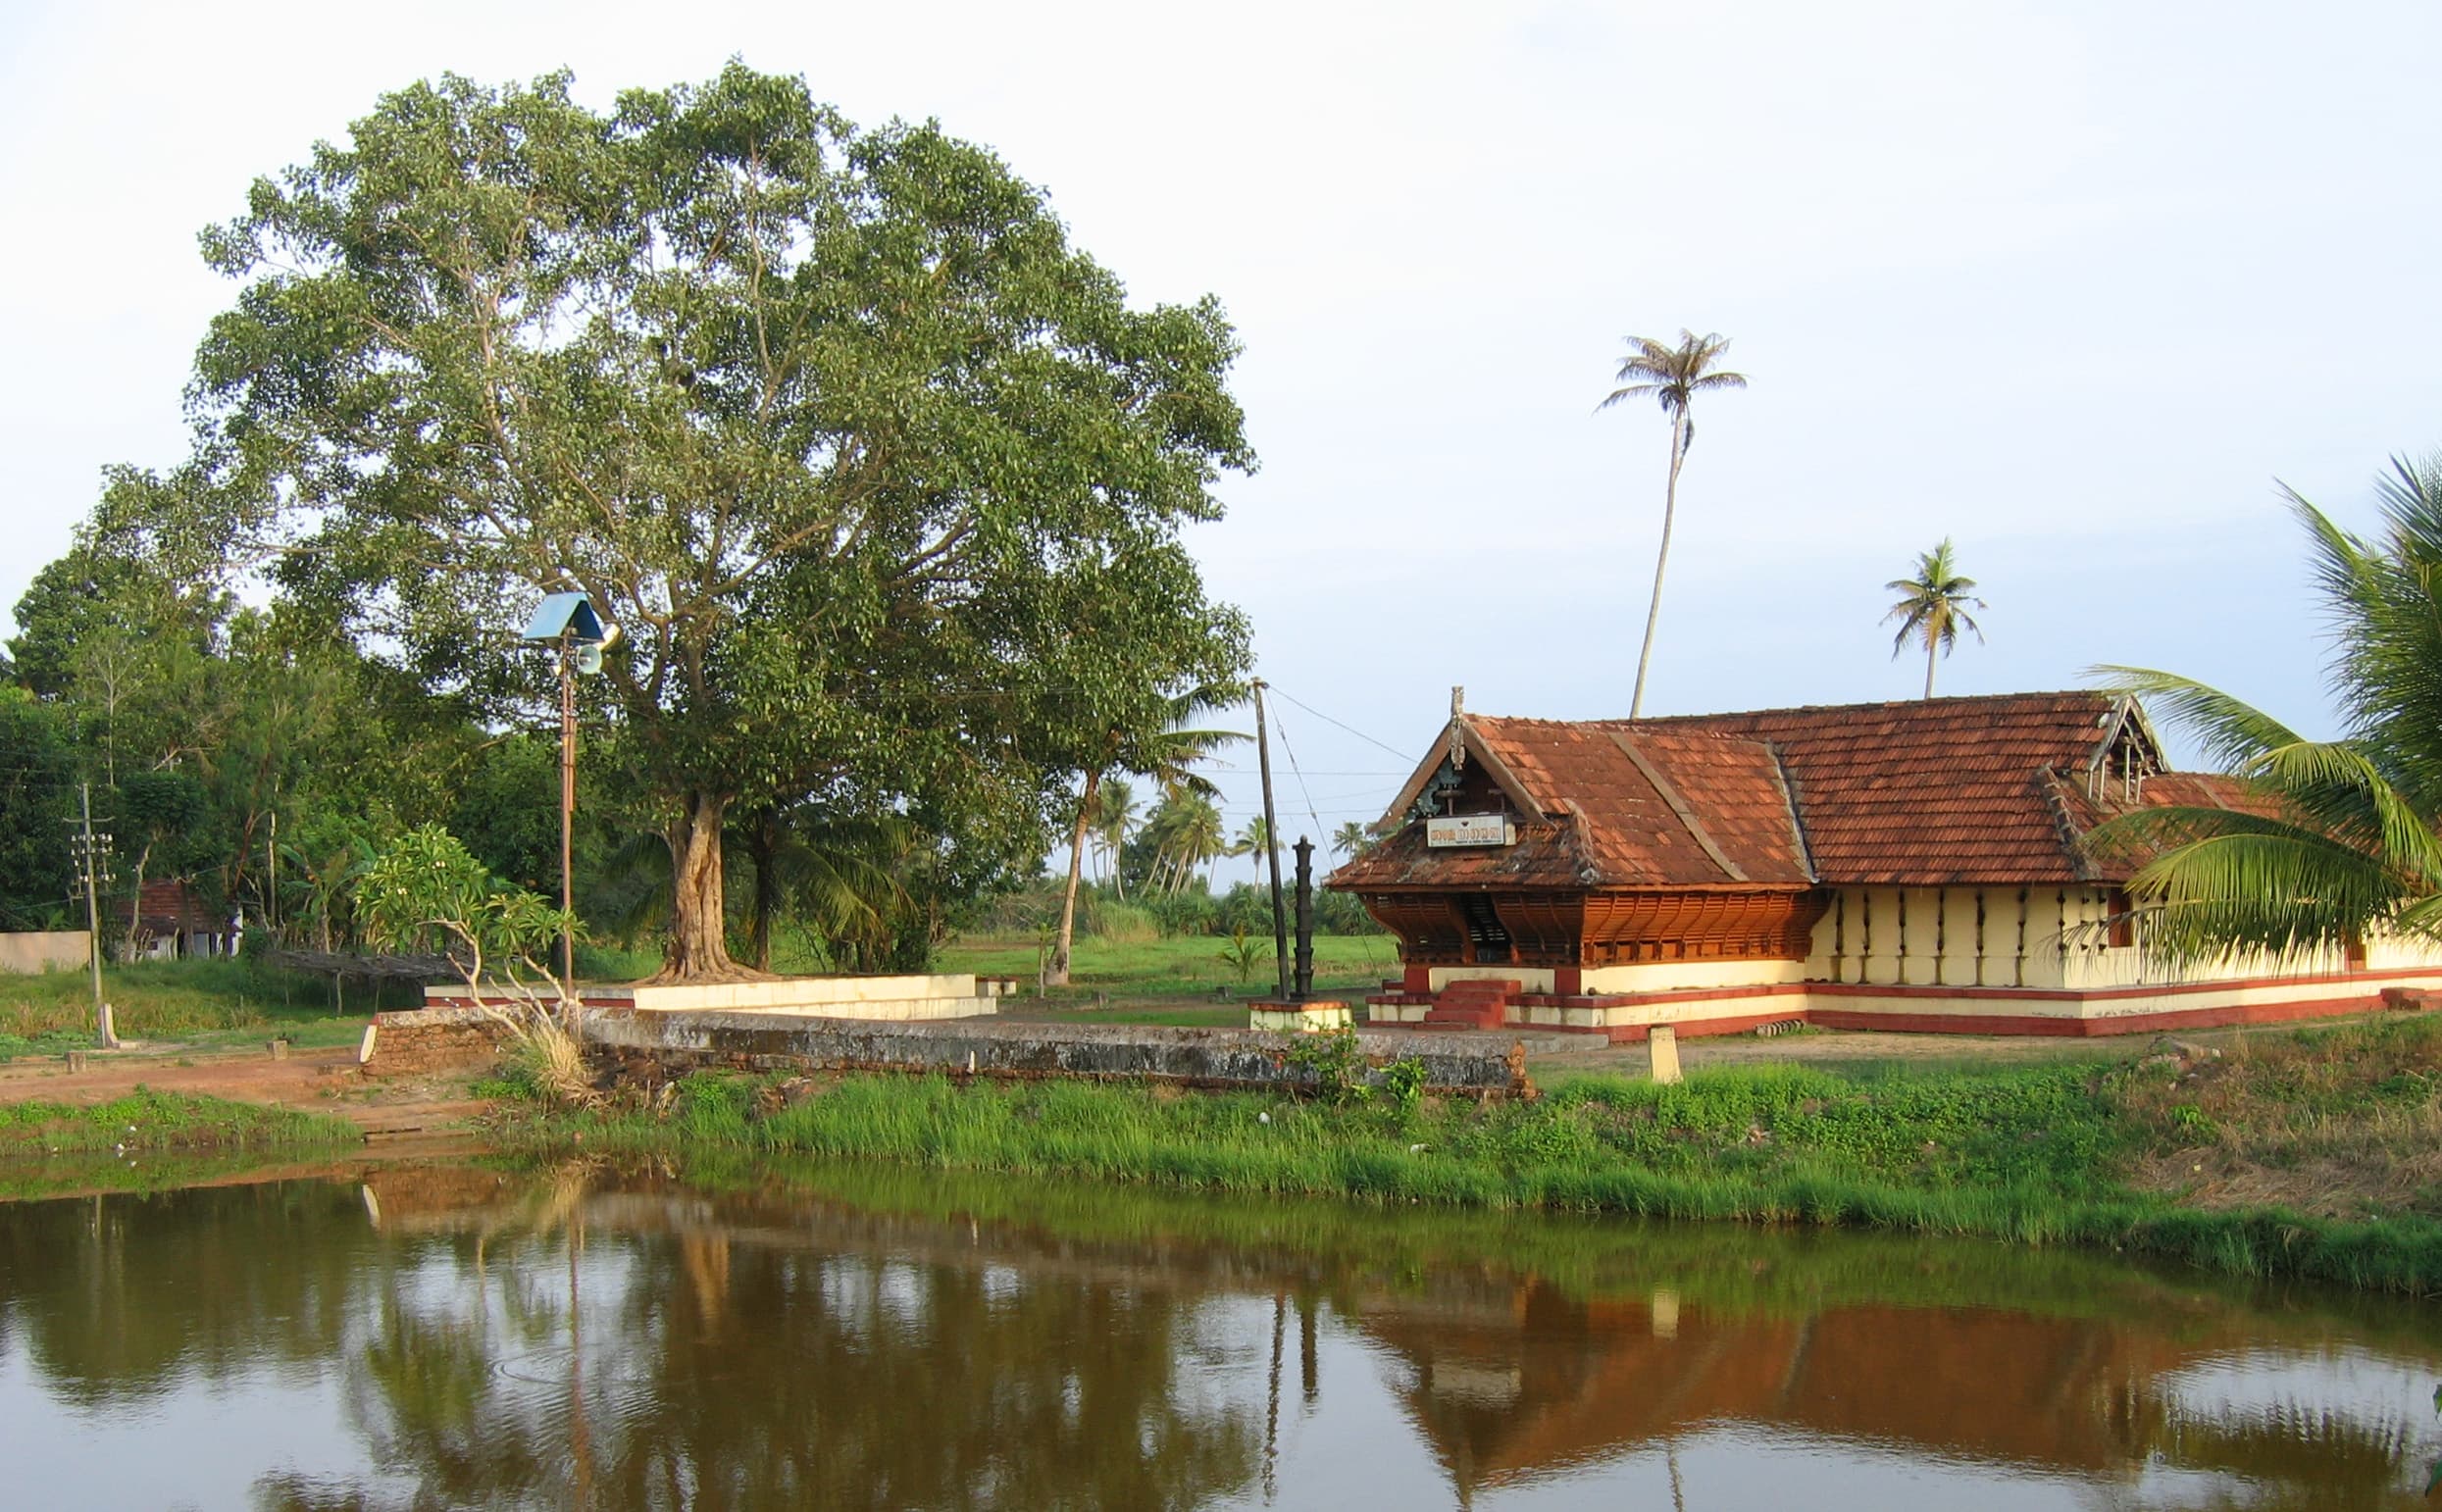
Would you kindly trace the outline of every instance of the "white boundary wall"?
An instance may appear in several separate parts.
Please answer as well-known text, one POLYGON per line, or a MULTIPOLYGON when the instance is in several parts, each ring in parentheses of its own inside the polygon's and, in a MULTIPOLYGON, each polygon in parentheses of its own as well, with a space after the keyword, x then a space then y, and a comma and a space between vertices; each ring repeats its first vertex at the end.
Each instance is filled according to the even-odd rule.
POLYGON ((30 974, 85 967, 90 959, 89 935, 83 931, 67 932, 31 932, 0 933, 0 973, 30 974))

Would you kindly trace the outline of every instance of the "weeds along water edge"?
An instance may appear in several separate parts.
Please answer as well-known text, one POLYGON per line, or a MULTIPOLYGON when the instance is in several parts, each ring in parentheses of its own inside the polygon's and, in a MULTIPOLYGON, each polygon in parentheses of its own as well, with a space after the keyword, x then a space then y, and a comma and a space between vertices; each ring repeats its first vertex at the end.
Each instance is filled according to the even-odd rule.
POLYGON ((2413 1295, 2442 1291, 2442 1181, 2424 1182, 2431 1142, 2374 1159, 2369 1142, 2442 1125, 2442 1025, 2405 1019, 2283 1036, 2228 1058, 2149 1053, 2111 1062, 1846 1073, 1791 1064, 1698 1072, 1676 1086, 1601 1076, 1563 1080, 1537 1101, 1482 1104, 1421 1097, 1340 1104, 1076 1082, 999 1083, 872 1075, 822 1082, 703 1073, 674 1083, 658 1103, 581 1113, 514 1100, 497 1133, 511 1150, 878 1159, 947 1170, 1017 1173, 1261 1195, 1339 1195, 1378 1202, 1863 1229, 2094 1248, 2170 1260, 2239 1277, 2310 1279, 2413 1295), (2313 1175, 2312 1200, 2292 1199, 2287 1180, 2313 1175), (2334 1163, 2353 1163, 2354 1179, 2331 1178, 2334 1163))

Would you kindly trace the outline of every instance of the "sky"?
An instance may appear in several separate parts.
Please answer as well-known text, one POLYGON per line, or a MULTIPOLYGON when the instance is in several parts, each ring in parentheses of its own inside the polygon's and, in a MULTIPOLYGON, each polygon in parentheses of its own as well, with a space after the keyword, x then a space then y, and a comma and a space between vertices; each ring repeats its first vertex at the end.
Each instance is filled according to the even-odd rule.
MULTIPOLYGON (((2098 662, 2166 667, 2225 687, 2315 733, 2332 728, 2319 673, 2327 650, 2283 483, 2365 530, 2387 459, 2442 446, 2442 125, 2415 72, 2442 51, 2442 11, 2422 3, 1671 4, 0 4, 0 606, 66 547, 108 464, 172 467, 187 448, 180 397, 196 340, 235 291, 200 262, 194 233, 240 211, 249 180, 300 160, 397 86, 451 71, 492 83, 571 67, 581 100, 713 76, 727 59, 795 75, 860 124, 922 118, 996 150, 1142 304, 1218 295, 1246 345, 1233 378, 1261 469, 1220 486, 1228 517, 1190 535, 1214 594, 1247 609, 1275 707, 1283 837, 1375 818, 1445 720, 1453 683, 1477 712, 1572 719, 1626 714, 1659 534, 1668 423, 1651 404, 1597 412, 1629 335, 1721 332, 1749 389, 1699 398, 1646 710, 1653 714, 1903 698, 1922 690, 1922 654, 1892 656, 1886 584, 1945 536, 1989 607, 1939 676, 1943 692, 2079 687, 2098 662)), ((1221 775, 1233 829, 1258 809, 1249 751, 1221 775)))

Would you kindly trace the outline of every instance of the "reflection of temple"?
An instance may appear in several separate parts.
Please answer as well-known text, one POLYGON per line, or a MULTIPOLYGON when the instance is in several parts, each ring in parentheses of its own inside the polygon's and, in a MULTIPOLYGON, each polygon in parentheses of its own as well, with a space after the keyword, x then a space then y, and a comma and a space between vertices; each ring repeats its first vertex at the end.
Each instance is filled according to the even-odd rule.
POLYGON ((599 1506, 934 1505, 1183 1506, 1316 1505, 1316 1479, 1347 1458, 1337 1423, 1366 1424, 1363 1459, 1475 1501, 1479 1492, 1551 1476, 1612 1491, 1674 1446, 1682 1460, 1722 1436, 1788 1442, 1826 1461, 1885 1460, 1971 1486, 1979 1479, 2060 1479, 2067 1505, 2410 1508, 2434 1434, 2420 1401, 2442 1360, 2442 1327, 2411 1308, 2306 1295, 2256 1308, 2226 1290, 2079 1257, 1989 1246, 1217 1199, 857 1171, 833 1194, 774 1187, 725 1193, 574 1168, 536 1179, 395 1166, 342 1184, 312 1181, 0 1210, 0 1356, 71 1405, 197 1397, 216 1423, 253 1383, 278 1375, 331 1384, 345 1417, 318 1431, 364 1444, 362 1476, 267 1478, 257 1504, 285 1512, 432 1505, 566 1505, 588 1485, 599 1506), (2276 1386, 2244 1399, 2224 1388, 2238 1361, 2270 1362, 2276 1386), (2186 1476, 2182 1499, 2158 1494, 2163 1475, 2186 1476))
POLYGON ((2400 1425, 2336 1421, 2267 1423, 2242 1414, 2201 1415, 2179 1404, 2165 1378, 2247 1347, 2248 1331, 2234 1326, 2175 1338, 2113 1320, 2068 1320, 1976 1308, 1830 1307, 1808 1316, 1734 1316, 1684 1303, 1666 1289, 1636 1300, 1572 1301, 1540 1282, 1468 1286, 1456 1294, 1370 1298, 1354 1325, 1403 1362, 1393 1383, 1464 1503, 1486 1487, 1651 1448, 1727 1422, 1890 1446, 1900 1450, 2112 1483, 2129 1481, 2150 1458, 2306 1490, 2304 1505, 2372 1507, 2398 1480, 2400 1425))

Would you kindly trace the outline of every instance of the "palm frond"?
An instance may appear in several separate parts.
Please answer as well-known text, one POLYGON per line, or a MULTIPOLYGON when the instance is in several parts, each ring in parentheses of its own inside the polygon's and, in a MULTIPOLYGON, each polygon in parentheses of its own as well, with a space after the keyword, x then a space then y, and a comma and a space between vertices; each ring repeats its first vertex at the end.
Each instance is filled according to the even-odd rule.
POLYGON ((2099 678, 2107 690, 2140 697, 2156 715, 2197 736, 2209 759, 2223 770, 2236 770, 2270 750, 2301 743, 2301 737, 2278 721, 2232 696, 2194 680, 2162 671, 2107 664, 2088 669, 2089 675, 2099 678))

